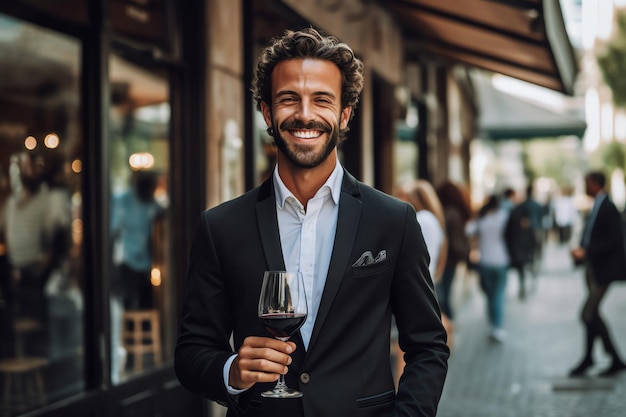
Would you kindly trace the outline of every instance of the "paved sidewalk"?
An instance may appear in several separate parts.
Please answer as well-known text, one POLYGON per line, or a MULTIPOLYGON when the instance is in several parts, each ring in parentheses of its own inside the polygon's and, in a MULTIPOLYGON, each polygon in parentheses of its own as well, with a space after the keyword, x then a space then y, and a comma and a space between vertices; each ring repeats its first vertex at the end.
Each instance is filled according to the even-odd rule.
MULTIPOLYGON (((455 343, 450 360, 448 377, 437 417, 626 417, 626 371, 612 378, 566 378, 567 373, 582 356, 584 332, 578 316, 586 293, 582 269, 574 269, 569 260, 568 248, 551 243, 546 246, 543 261, 535 289, 529 292, 525 300, 519 300, 517 274, 510 271, 507 289, 506 329, 508 337, 502 345, 489 340, 483 295, 478 287, 476 274, 470 273, 455 284, 456 321, 455 343)), ((622 354, 626 359, 626 281, 612 285, 601 309, 612 335, 622 354)), ((598 340, 595 357, 598 369, 603 369, 609 362, 598 340)))

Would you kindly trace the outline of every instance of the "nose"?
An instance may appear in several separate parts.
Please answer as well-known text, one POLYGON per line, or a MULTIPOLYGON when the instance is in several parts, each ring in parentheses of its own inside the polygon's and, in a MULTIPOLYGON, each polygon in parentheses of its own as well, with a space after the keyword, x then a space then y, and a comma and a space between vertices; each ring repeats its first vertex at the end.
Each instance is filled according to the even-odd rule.
POLYGON ((295 118, 300 120, 306 123, 314 119, 314 115, 312 103, 309 99, 302 99, 299 104, 295 116, 295 118))

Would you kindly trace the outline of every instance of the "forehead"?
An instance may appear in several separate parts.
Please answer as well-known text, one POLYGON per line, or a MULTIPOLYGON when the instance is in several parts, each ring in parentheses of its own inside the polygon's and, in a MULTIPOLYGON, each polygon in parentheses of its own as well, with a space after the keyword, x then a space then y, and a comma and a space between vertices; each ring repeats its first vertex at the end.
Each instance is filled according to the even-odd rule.
POLYGON ((323 91, 331 91, 339 95, 341 90, 341 73, 338 67, 332 62, 327 60, 312 58, 298 58, 279 62, 275 67, 272 74, 272 92, 275 93, 278 91, 287 90, 299 91, 297 90, 307 89, 323 91))

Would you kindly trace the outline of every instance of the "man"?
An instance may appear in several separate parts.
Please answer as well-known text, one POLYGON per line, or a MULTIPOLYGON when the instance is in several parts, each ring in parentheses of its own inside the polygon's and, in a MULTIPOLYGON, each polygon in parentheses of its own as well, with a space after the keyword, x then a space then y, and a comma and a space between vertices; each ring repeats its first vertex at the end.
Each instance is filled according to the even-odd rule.
POLYGON ((153 232, 155 225, 164 218, 166 210, 154 197, 158 178, 155 172, 138 170, 132 173, 130 187, 122 192, 113 196, 111 207, 111 233, 115 240, 113 260, 115 266, 115 270, 112 280, 112 290, 116 297, 119 297, 125 309, 147 309, 154 308, 153 287, 150 281, 150 276, 153 263, 153 232))
POLYGON ((277 166, 270 178, 259 187, 234 200, 202 213, 192 244, 187 287, 175 357, 175 370, 185 388, 228 406, 228 416, 346 417, 435 416, 446 374, 449 351, 428 268, 429 258, 413 207, 360 183, 343 169, 337 158, 337 145, 343 140, 363 85, 363 66, 348 46, 311 28, 300 31, 287 31, 283 37, 275 39, 261 54, 253 86, 254 96, 277 146, 277 166), (264 270, 301 270, 309 296, 309 315, 303 327, 287 342, 276 340, 265 330, 257 316, 258 298, 264 270), (392 312, 395 316, 406 366, 396 394, 390 362, 390 331, 392 312), (266 399, 259 393, 273 387, 280 374, 285 374, 287 385, 304 393, 301 399, 266 399))
POLYGON ((505 231, 505 239, 512 267, 517 271, 518 275, 519 288, 518 295, 521 300, 525 299, 526 295, 526 273, 529 266, 531 267, 531 272, 537 277, 535 264, 539 259, 539 254, 541 243, 540 237, 542 216, 543 210, 540 204, 535 201, 532 196, 533 189, 531 184, 526 187, 526 196, 524 200, 513 207, 510 211, 509 217, 505 231))
POLYGON ((603 376, 611 376, 626 369, 626 365, 622 360, 611 338, 606 324, 600 315, 600 304, 604 297, 611 282, 617 280, 622 280, 626 278, 626 258, 623 233, 620 213, 609 198, 605 190, 605 175, 600 172, 590 172, 585 176, 586 194, 595 199, 592 210, 586 221, 580 247, 573 249, 571 253, 575 263, 579 264, 584 262, 586 269, 586 282, 588 290, 588 295, 582 310, 582 320, 586 329, 585 355, 579 365, 570 371, 570 376, 584 376, 593 365, 593 345, 596 338, 600 338, 604 345, 605 350, 612 358, 611 365, 599 374, 603 376))
POLYGON ((503 208, 509 213, 517 204, 517 193, 512 187, 506 187, 502 193, 501 206, 503 208))

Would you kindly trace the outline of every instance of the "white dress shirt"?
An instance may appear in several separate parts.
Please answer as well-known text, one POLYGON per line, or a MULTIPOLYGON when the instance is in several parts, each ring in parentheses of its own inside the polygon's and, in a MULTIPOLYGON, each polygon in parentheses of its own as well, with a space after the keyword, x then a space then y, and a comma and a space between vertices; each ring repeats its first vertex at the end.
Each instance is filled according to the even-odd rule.
POLYGON ((284 262, 287 271, 300 271, 303 276, 308 306, 308 315, 306 321, 300 330, 305 347, 308 348, 309 343, 324 288, 333 247, 337 223, 338 208, 344 171, 338 161, 335 168, 326 182, 308 202, 306 209, 286 187, 275 169, 274 178, 278 222, 284 262))
MULTIPOLYGON (((275 192, 277 216, 284 263, 287 271, 300 271, 303 276, 308 306, 308 313, 306 321, 300 330, 305 348, 308 349, 313 328, 318 311, 327 275, 334 243, 337 223, 339 203, 343 178, 343 169, 338 160, 335 168, 325 183, 307 203, 306 209, 287 188, 279 176, 277 165, 274 170, 273 177, 275 192)), ((237 394, 245 391, 234 389, 228 385, 228 375, 230 367, 236 355, 232 355, 224 366, 224 380, 230 394, 237 394)))

